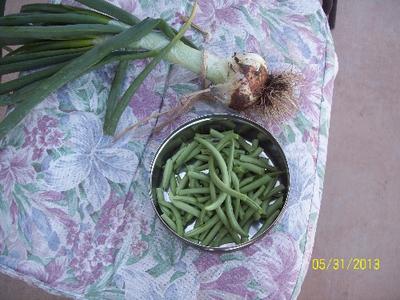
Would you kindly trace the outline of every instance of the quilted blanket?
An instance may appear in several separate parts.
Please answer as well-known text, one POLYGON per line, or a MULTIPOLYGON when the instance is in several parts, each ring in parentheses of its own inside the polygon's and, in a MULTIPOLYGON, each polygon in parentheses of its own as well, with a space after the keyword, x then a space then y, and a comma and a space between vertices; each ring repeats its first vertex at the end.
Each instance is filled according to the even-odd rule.
MULTIPOLYGON (((204 45, 208 50, 225 57, 241 51, 257 52, 265 58, 271 71, 293 70, 302 74, 304 80, 298 88, 299 110, 295 116, 273 122, 259 117, 256 112, 246 112, 246 116, 262 124, 278 139, 286 154, 291 172, 291 188, 287 209, 280 221, 263 239, 242 250, 228 253, 209 253, 186 245, 169 233, 155 216, 149 197, 149 167, 155 152, 164 138, 178 125, 200 115, 228 111, 224 107, 206 101, 197 103, 191 110, 157 133, 152 129, 164 119, 155 120, 115 142, 102 132, 105 104, 116 66, 112 64, 85 75, 59 89, 33 110, 25 120, 2 140, 0 146, 0 271, 54 293, 74 298, 103 299, 295 299, 298 295, 310 261, 321 200, 326 158, 333 84, 337 69, 337 60, 327 20, 318 0, 262 0, 200 0, 195 23, 210 34, 207 39, 197 31, 191 29, 188 34, 195 43, 204 45)), ((183 95, 199 89, 200 83, 195 74, 163 61, 150 75, 132 99, 119 124, 117 132, 154 112, 173 107, 183 95)), ((182 17, 189 13, 192 3, 186 0, 111 0, 117 5, 141 17, 162 17, 178 29, 182 17)), ((147 61, 131 62, 125 86, 139 73, 147 61)), ((72 1, 61 1, 66 4, 77 4, 72 1)))

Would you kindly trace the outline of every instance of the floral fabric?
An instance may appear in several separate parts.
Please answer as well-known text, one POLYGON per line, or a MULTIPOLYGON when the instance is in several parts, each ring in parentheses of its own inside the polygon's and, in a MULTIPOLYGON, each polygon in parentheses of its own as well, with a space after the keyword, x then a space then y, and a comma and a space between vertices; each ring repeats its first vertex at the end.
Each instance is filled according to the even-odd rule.
MULTIPOLYGON (((305 80, 299 89, 300 109, 294 118, 275 123, 259 118, 255 112, 249 112, 248 116, 259 122, 272 132, 284 148, 291 170, 291 188, 287 209, 277 226, 260 241, 240 251, 219 254, 204 252, 182 243, 167 231, 154 214, 148 195, 149 169, 152 157, 165 136, 181 123, 206 113, 227 112, 226 108, 214 103, 200 102, 190 111, 159 133, 153 132, 154 122, 117 141, 103 135, 102 124, 105 112, 105 103, 116 65, 110 65, 86 75, 64 86, 33 110, 20 126, 15 129, 0 143, 0 271, 39 286, 50 292, 76 298, 99 299, 290 299, 298 296, 310 260, 321 198, 325 166, 333 82, 338 68, 332 40, 325 16, 317 0, 258 1, 242 0, 199 0, 200 9, 194 22, 212 34, 205 43, 208 50, 222 56, 228 56, 240 51, 251 51, 262 54, 272 71, 294 69, 302 73, 305 80)), ((189 72, 163 62, 150 75, 133 98, 118 127, 117 132, 154 112, 174 106, 183 94, 199 89, 199 84, 189 72)), ((187 15, 190 9, 190 1, 111 0, 117 5, 139 16, 162 17, 178 28, 181 15, 187 15)), ((125 86, 140 72, 146 61, 132 63, 125 86)), ((203 43, 203 35, 191 30, 188 35, 197 43, 203 43)), ((72 0, 63 3, 77 5, 72 0)))

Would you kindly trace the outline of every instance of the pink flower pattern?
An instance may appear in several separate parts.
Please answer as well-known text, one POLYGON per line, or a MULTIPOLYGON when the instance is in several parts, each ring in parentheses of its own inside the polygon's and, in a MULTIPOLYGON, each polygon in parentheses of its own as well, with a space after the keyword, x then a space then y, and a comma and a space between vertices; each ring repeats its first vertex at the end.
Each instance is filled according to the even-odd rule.
POLYGON ((60 146, 62 142, 62 138, 63 136, 62 132, 57 129, 58 123, 59 123, 57 119, 45 115, 38 120, 36 128, 35 126, 31 131, 29 128, 24 127, 25 135, 25 142, 22 147, 30 146, 33 149, 32 160, 38 160, 42 158, 44 152, 48 149, 60 146))
POLYGON ((15 184, 27 184, 33 181, 35 176, 35 172, 33 168, 30 164, 28 158, 27 153, 21 150, 16 150, 12 147, 7 147, 7 148, 0 150, 0 182, 4 190, 5 194, 8 198, 12 196, 12 192, 15 184))

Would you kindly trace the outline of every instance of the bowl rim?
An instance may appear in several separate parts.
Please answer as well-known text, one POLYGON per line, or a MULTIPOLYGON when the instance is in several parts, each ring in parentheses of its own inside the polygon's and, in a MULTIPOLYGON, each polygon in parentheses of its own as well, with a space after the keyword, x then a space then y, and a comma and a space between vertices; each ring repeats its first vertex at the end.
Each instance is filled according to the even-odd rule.
POLYGON ((260 124, 251 119, 237 114, 227 113, 212 113, 208 114, 204 114, 185 122, 172 131, 168 136, 164 138, 157 149, 151 162, 149 184, 149 196, 154 210, 158 218, 165 227, 177 237, 188 244, 197 248, 211 252, 229 252, 239 250, 249 246, 261 239, 279 222, 287 208, 287 204, 291 191, 290 170, 286 155, 281 145, 271 132, 270 132, 260 124), (212 118, 223 118, 238 119, 250 123, 250 125, 270 135, 273 141, 278 147, 283 155, 283 159, 286 169, 288 170, 287 175, 287 192, 284 199, 284 203, 282 208, 275 220, 268 226, 266 230, 257 236, 250 239, 246 242, 224 247, 214 247, 198 244, 179 235, 171 228, 168 225, 161 217, 156 204, 156 200, 153 196, 153 174, 158 156, 171 139, 185 129, 212 118))

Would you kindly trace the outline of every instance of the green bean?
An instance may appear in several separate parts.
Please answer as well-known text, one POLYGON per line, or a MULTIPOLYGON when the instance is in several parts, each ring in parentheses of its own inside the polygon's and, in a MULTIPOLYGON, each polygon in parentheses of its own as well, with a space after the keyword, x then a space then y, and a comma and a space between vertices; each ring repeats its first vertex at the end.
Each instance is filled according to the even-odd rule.
POLYGON ((225 205, 228 219, 231 226, 233 230, 243 236, 247 235, 246 234, 246 233, 241 227, 237 221, 237 220, 235 217, 231 201, 231 197, 229 196, 228 196, 225 202, 225 205))
MULTIPOLYGON (((239 179, 236 174, 237 173, 233 172, 231 173, 232 181, 233 185, 235 190, 239 192, 240 192, 240 186, 239 179)), ((240 205, 240 198, 236 197, 235 199, 234 206, 234 214, 236 219, 240 218, 239 217, 240 205)))
POLYGON ((189 171, 188 174, 188 176, 201 181, 210 182, 210 178, 206 174, 198 172, 193 171, 189 171))
MULTIPOLYGON (((238 149, 237 150, 235 146, 235 149, 234 158, 239 158, 240 156, 241 155, 245 154, 245 151, 238 149)), ((226 157, 229 157, 230 151, 230 149, 225 148, 221 150, 222 154, 226 155, 226 157)), ((234 145, 235 143, 237 141, 234 141, 234 145)))
MULTIPOLYGON (((156 194, 157 200, 160 204, 163 202, 165 202, 163 192, 161 188, 157 188, 156 190, 156 194)), ((171 209, 165 206, 160 205, 160 210, 161 208, 162 212, 168 215, 172 214, 171 213, 171 209)))
POLYGON ((218 233, 215 237, 210 246, 217 247, 222 245, 221 240, 228 234, 228 230, 225 228, 221 228, 218 233))
MULTIPOLYGON (((228 170, 225 162, 220 152, 209 142, 208 141, 201 138, 195 137, 195 140, 200 143, 208 149, 212 154, 212 155, 216 160, 222 174, 223 179, 224 183, 229 185, 229 179, 228 170)), ((210 169, 210 173, 212 173, 211 171, 210 169)))
POLYGON ((263 151, 263 149, 259 147, 257 148, 251 152, 250 151, 249 156, 254 157, 258 157, 263 151))
POLYGON ((210 139, 210 134, 207 134, 195 133, 195 136, 198 136, 206 139, 210 139))
POLYGON ((177 174, 175 178, 176 180, 176 185, 177 183, 176 188, 178 186, 182 179, 181 178, 179 174, 177 174))
POLYGON ((268 193, 266 197, 270 197, 281 192, 285 189, 285 186, 283 184, 279 184, 281 185, 275 187, 268 193))
POLYGON ((215 210, 220 207, 225 200, 227 196, 227 194, 225 193, 221 193, 216 200, 216 201, 205 207, 206 210, 209 211, 215 210))
POLYGON ((201 152, 201 148, 199 144, 189 155, 185 160, 184 163, 188 162, 196 156, 200 154, 201 152))
POLYGON ((213 182, 211 180, 209 188, 210 192, 210 197, 212 202, 215 202, 217 198, 215 186, 213 182))
POLYGON ((197 166, 198 167, 200 166, 204 163, 201 161, 195 161, 195 162, 187 166, 188 169, 191 170, 195 170, 197 166))
POLYGON ((221 222, 218 222, 210 231, 207 235, 202 242, 202 244, 207 245, 211 244, 210 243, 216 235, 220 229, 223 225, 221 222))
POLYGON ((196 180, 191 177, 189 177, 189 184, 188 185, 189 189, 197 187, 196 186, 195 181, 196 180))
POLYGON ((187 232, 186 232, 184 236, 187 237, 193 237, 200 234, 213 226, 218 222, 219 218, 217 215, 214 215, 214 216, 202 225, 187 232))
POLYGON ((231 146, 229 155, 228 160, 228 166, 227 164, 229 174, 233 173, 232 172, 234 156, 235 152, 234 142, 232 139, 231 144, 231 146))
POLYGON ((217 213, 217 215, 220 220, 224 225, 225 227, 235 240, 238 243, 240 243, 240 239, 239 237, 235 235, 235 233, 230 226, 227 217, 221 207, 218 207, 216 211, 217 213))
POLYGON ((271 177, 267 176, 269 175, 265 175, 261 177, 245 186, 244 186, 239 190, 243 193, 247 193, 254 190, 259 188, 259 187, 264 185, 271 180, 271 177))
POLYGON ((176 160, 175 164, 175 168, 173 169, 178 169, 186 160, 186 159, 195 148, 197 147, 198 143, 194 141, 187 145, 184 151, 182 151, 182 152, 176 160))
POLYGON ((176 180, 174 175, 172 175, 170 179, 170 181, 169 185, 171 190, 173 194, 176 194, 176 190, 177 186, 176 180))
POLYGON ((218 217, 227 229, 229 230, 230 227, 229 224, 227 217, 221 207, 219 207, 216 209, 217 215, 218 217))
POLYGON ((163 193, 163 190, 160 188, 156 188, 156 196, 158 201, 165 201, 163 193))
POLYGON ((246 177, 245 179, 241 181, 239 187, 240 185, 240 189, 241 188, 246 185, 254 181, 256 177, 257 176, 249 176, 251 177, 246 177))
POLYGON ((221 139, 224 137, 224 134, 214 129, 210 129, 210 136, 221 139))
MULTIPOLYGON (((181 196, 195 194, 205 194, 209 193, 209 188, 207 187, 196 187, 194 188, 184 189, 177 191, 177 194, 181 196)), ((190 177, 189 178, 190 180, 190 177)))
POLYGON ((246 170, 250 171, 251 172, 258 174, 256 175, 261 175, 265 174, 265 169, 253 164, 249 163, 242 162, 237 160, 235 160, 235 163, 246 170))
POLYGON ((171 159, 168 159, 165 166, 162 181, 162 188, 165 190, 167 190, 169 184, 170 178, 172 174, 172 170, 173 164, 171 159))
POLYGON ((201 245, 203 242, 202 242, 207 235, 208 233, 212 228, 210 228, 200 234, 199 236, 198 234, 198 239, 201 245))
MULTIPOLYGON (((204 222, 204 220, 206 216, 206 211, 204 207, 203 207, 200 212, 200 215, 198 221, 199 219, 199 224, 203 224, 204 222)), ((197 221, 196 222, 197 224, 197 221)))
POLYGON ((177 229, 176 225, 173 221, 167 214, 163 213, 161 216, 161 217, 168 225, 172 230, 176 231, 177 229))
POLYGON ((266 187, 266 188, 262 194, 262 198, 263 197, 265 198, 275 186, 278 179, 276 178, 272 178, 272 179, 268 184, 266 187))
POLYGON ((244 201, 249 205, 256 209, 261 211, 261 207, 253 200, 251 199, 246 195, 241 193, 234 190, 228 185, 221 181, 218 177, 215 171, 214 162, 214 161, 211 157, 209 161, 210 174, 212 182, 214 183, 216 187, 217 187, 224 192, 233 197, 237 197, 244 201))
POLYGON ((266 218, 268 218, 277 210, 278 210, 282 209, 283 205, 283 199, 284 198, 280 197, 272 204, 268 206, 264 214, 266 218))
POLYGON ((199 203, 201 203, 209 201, 211 199, 210 196, 205 196, 201 197, 198 197, 196 198, 199 203))
POLYGON ((195 156, 196 159, 204 162, 208 162, 208 156, 207 156, 203 154, 199 154, 195 156))
POLYGON ((241 166, 237 166, 236 164, 233 169, 235 173, 239 176, 244 176, 247 172, 247 170, 241 166))
POLYGON ((247 152, 251 152, 252 149, 250 144, 244 139, 241 137, 239 137, 238 140, 240 147, 241 145, 243 149, 244 148, 247 152))
POLYGON ((259 144, 259 140, 257 139, 253 139, 252 142, 251 148, 252 146, 252 151, 256 150, 259 144))
POLYGON ((186 203, 179 201, 177 201, 173 200, 172 203, 175 207, 179 209, 192 215, 192 216, 199 217, 200 215, 200 210, 186 203))
POLYGON ((237 235, 233 233, 230 233, 227 235, 222 239, 221 240, 221 245, 232 243, 234 243, 238 244, 242 241, 241 240, 237 235))
POLYGON ((253 198, 259 198, 261 196, 264 191, 266 187, 267 186, 263 185, 262 186, 258 188, 258 190, 254 193, 253 198))
POLYGON ((210 167, 208 167, 208 163, 201 165, 194 168, 195 171, 201 171, 206 170, 210 167))
POLYGON ((253 222, 254 221, 250 219, 250 220, 246 222, 247 223, 243 226, 243 230, 248 234, 246 236, 242 236, 241 240, 242 244, 243 242, 247 242, 249 240, 249 236, 248 238, 250 228, 253 222))
POLYGON ((264 161, 259 158, 255 158, 247 155, 241 155, 240 157, 240 161, 244 162, 251 163, 258 166, 263 168, 267 168, 268 164, 264 161))
POLYGON ((278 208, 273 214, 268 217, 262 226, 255 235, 254 237, 256 237, 262 234, 275 220, 278 216, 280 212, 280 211, 278 208))
POLYGON ((234 133, 230 133, 226 135, 218 142, 218 144, 214 147, 219 151, 220 151, 229 144, 232 139, 234 140, 238 138, 238 135, 234 133))
POLYGON ((187 214, 184 216, 185 220, 184 221, 186 227, 190 222, 191 224, 191 221, 193 217, 191 214, 187 214))
POLYGON ((185 149, 185 146, 187 145, 183 144, 182 145, 178 151, 171 157, 172 161, 175 163, 177 158, 178 158, 185 149))
POLYGON ((185 188, 188 182, 189 178, 188 174, 186 173, 177 186, 176 193, 178 193, 183 189, 185 188))
POLYGON ((171 201, 180 201, 195 205, 198 205, 196 198, 188 196, 182 196, 169 194, 169 199, 170 197, 171 201))
POLYGON ((178 235, 182 235, 183 233, 183 224, 181 216, 178 210, 170 203, 165 201, 161 201, 159 200, 158 202, 159 204, 168 208, 172 211, 174 218, 175 216, 176 231, 178 235))
POLYGON ((160 208, 163 213, 173 218, 172 215, 173 215, 171 210, 168 208, 164 206, 160 205, 160 208))
POLYGON ((243 218, 241 218, 240 224, 241 226, 245 226, 245 225, 253 216, 257 211, 250 207, 251 208, 248 208, 245 212, 243 216, 243 218))

